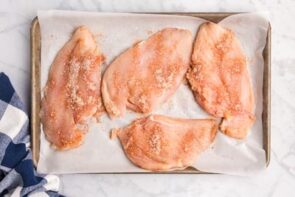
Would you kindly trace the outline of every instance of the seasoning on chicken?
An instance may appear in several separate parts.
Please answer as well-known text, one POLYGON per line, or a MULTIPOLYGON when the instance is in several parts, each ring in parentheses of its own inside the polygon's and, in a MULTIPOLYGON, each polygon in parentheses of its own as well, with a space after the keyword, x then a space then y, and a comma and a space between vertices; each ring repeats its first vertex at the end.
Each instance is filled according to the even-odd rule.
POLYGON ((217 127, 215 120, 209 119, 197 120, 199 119, 183 119, 175 118, 159 115, 151 115, 151 116, 138 119, 126 127, 115 131, 119 138, 126 155, 134 164, 144 169, 155 171, 168 171, 182 169, 192 165, 196 160, 199 154, 209 147, 212 143, 216 135, 217 127))
POLYGON ((166 28, 154 34, 146 40, 136 44, 117 57, 108 67, 103 77, 102 84, 102 92, 103 100, 106 110, 111 117, 119 117, 123 116, 127 108, 140 113, 149 113, 169 98, 174 93, 181 83, 186 72, 189 66, 190 58, 192 47, 192 36, 190 31, 181 29, 171 28, 166 28))
POLYGON ((220 127, 221 131, 232 138, 242 139, 246 137, 249 129, 255 121, 255 117, 253 113, 254 109, 254 97, 251 83, 247 68, 246 56, 243 52, 238 40, 233 32, 209 21, 201 26, 194 44, 191 67, 187 74, 188 79, 197 101, 207 112, 216 117, 224 117, 220 127))
POLYGON ((46 137, 57 149, 67 149, 77 147, 82 143, 84 136, 88 129, 86 123, 87 119, 94 116, 98 118, 99 116, 104 110, 101 99, 100 87, 101 75, 100 66, 103 61, 103 56, 96 44, 95 40, 89 29, 84 26, 77 28, 72 37, 57 54, 51 66, 42 101, 41 112, 41 119, 46 137))

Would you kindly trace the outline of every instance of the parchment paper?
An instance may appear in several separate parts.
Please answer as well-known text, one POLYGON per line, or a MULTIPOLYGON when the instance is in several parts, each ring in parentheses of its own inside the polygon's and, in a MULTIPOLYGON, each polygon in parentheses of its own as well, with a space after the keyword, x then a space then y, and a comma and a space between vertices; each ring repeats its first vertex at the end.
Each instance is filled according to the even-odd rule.
MULTIPOLYGON (((77 12, 69 11, 38 11, 38 17, 41 29, 41 87, 45 86, 50 66, 59 49, 69 40, 74 29, 81 25, 87 25, 94 34, 106 58, 106 62, 103 69, 119 54, 136 42, 148 38, 152 32, 154 33, 166 27, 176 27, 190 29, 195 37, 198 28, 205 20, 193 17, 157 15, 114 13, 77 12)), ((233 30, 239 39, 248 59, 248 66, 252 81, 256 104, 256 121, 250 132, 249 136, 244 140, 236 140, 228 137, 219 132, 211 148, 204 152, 194 163, 194 167, 202 171, 242 175, 248 175, 265 168, 265 153, 262 147, 262 122, 261 118, 262 110, 263 61, 262 52, 265 45, 268 26, 268 21, 262 16, 258 14, 239 14, 224 19, 220 24, 233 30)), ((106 114, 102 116, 99 123, 91 122, 89 131, 86 135, 84 143, 78 148, 67 151, 57 151, 53 149, 45 138, 42 130, 41 135, 40 159, 37 168, 38 172, 45 173, 82 173, 115 172, 137 172, 144 171, 131 163, 125 155, 118 139, 112 140, 108 137, 111 129, 128 125, 133 120, 141 115, 129 111, 124 118, 112 120, 108 118, 106 114)), ((196 102, 188 86, 183 83, 170 100, 153 113, 185 118, 206 118, 210 117, 196 102)))

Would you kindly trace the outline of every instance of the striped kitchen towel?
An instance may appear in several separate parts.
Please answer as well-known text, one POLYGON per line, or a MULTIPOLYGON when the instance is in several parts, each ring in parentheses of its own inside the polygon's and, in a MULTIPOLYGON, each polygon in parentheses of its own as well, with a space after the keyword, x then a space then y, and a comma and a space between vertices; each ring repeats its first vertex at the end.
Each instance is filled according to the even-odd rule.
POLYGON ((33 165, 30 147, 29 121, 22 102, 12 86, 8 77, 4 73, 0 73, 0 196, 60 196, 57 192, 59 185, 59 180, 57 176, 49 175, 37 174, 33 165))

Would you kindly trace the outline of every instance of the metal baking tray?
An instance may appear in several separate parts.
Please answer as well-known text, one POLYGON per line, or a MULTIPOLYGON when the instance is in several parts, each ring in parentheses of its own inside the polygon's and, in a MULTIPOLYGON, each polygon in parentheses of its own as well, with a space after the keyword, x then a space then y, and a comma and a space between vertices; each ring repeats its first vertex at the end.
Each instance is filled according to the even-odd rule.
MULTIPOLYGON (((31 88, 32 92, 31 97, 31 145, 34 164, 36 167, 39 159, 40 143, 40 119, 39 115, 40 111, 41 91, 40 82, 41 60, 41 36, 39 23, 37 16, 32 22, 31 29, 31 88)), ((270 153, 271 141, 270 136, 271 109, 271 27, 269 23, 266 44, 263 53, 264 62, 263 83, 263 110, 262 114, 263 132, 263 149, 265 150, 266 162, 265 166, 268 167, 270 160, 270 153)), ((160 14, 179 15, 183 15, 203 18, 210 21, 214 22, 218 22, 230 15, 238 14, 240 13, 222 13, 218 12, 216 13, 212 12, 208 13, 190 13, 176 12, 170 13, 164 12, 166 13, 144 13, 147 14, 160 14)), ((191 174, 208 173, 199 171, 193 168, 188 168, 183 170, 168 172, 136 172, 133 174, 144 173, 159 173, 182 174, 191 174)), ((118 174, 124 174, 123 172, 118 174)))

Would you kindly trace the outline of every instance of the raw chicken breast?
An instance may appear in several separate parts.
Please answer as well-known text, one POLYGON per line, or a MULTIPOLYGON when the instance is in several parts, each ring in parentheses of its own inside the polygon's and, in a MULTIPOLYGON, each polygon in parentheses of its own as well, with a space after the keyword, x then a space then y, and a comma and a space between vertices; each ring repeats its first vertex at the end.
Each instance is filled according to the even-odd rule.
POLYGON ((43 124, 43 129, 48 140, 59 149, 67 149, 79 146, 83 142, 84 135, 87 130, 86 119, 93 116, 99 116, 104 110, 101 99, 100 90, 100 83, 101 75, 100 66, 103 60, 103 57, 98 47, 92 34, 87 28, 82 26, 82 27, 77 28, 72 37, 58 53, 51 66, 42 101, 41 112, 41 120, 43 124))
POLYGON ((216 134, 217 128, 218 127, 215 120, 207 119, 200 120, 196 119, 184 119, 172 118, 160 115, 151 115, 151 116, 135 120, 135 121, 125 128, 116 131, 127 156, 134 164, 144 169, 155 171, 168 171, 185 168, 192 165, 196 160, 198 155, 210 146, 214 139, 216 134))
POLYGON ((200 27, 194 46, 192 57, 192 62, 191 69, 187 72, 187 77, 190 83, 192 89, 199 104, 209 113, 217 117, 222 117, 224 118, 220 127, 223 133, 234 138, 241 139, 246 137, 249 129, 255 120, 254 112, 254 99, 252 87, 247 68, 246 58, 242 50, 239 42, 233 32, 209 21, 200 27))
POLYGON ((135 45, 124 52, 111 63, 104 74, 102 84, 102 91, 103 101, 108 114, 112 117, 118 117, 123 116, 127 108, 140 113, 148 113, 167 100, 176 90, 181 83, 189 65, 192 46, 192 36, 190 31, 181 29, 171 28, 166 28, 154 34, 146 40, 135 45))

